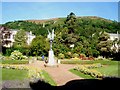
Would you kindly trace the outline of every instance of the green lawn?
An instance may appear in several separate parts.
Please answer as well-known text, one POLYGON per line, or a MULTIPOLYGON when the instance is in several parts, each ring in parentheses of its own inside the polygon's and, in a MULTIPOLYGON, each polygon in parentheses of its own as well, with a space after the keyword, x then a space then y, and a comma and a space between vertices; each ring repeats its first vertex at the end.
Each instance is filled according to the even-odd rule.
POLYGON ((0 63, 3 64, 28 64, 30 62, 27 60, 0 60, 0 63))
MULTIPOLYGON (((2 80, 23 80, 28 78, 28 71, 24 70, 8 69, 3 68, 2 71, 2 80)), ((46 71, 42 70, 42 73, 44 77, 45 81, 54 86, 56 86, 57 85, 53 79, 51 77, 46 71)), ((1 69, 0 68, 0 70, 1 70, 1 69)))
MULTIPOLYGON (((92 62, 88 61, 82 61, 84 62, 80 61, 72 61, 73 64, 74 62, 74 64, 78 62, 79 64, 83 64, 86 65, 87 64, 100 63, 104 66, 99 68, 93 68, 96 70, 102 73, 103 75, 108 76, 113 76, 118 77, 118 72, 119 64, 118 63, 120 62, 116 61, 90 61, 92 62)), ((86 75, 76 70, 72 69, 70 71, 75 74, 81 77, 88 79, 92 78, 94 78, 89 75, 86 75)), ((70 64, 70 61, 69 62, 70 64)))
POLYGON ((20 70, 8 69, 4 69, 3 67, 2 72, 2 80, 22 80, 28 77, 28 71, 24 70, 20 70))
POLYGON ((42 74, 44 75, 46 81, 50 84, 54 86, 56 86, 57 85, 50 75, 46 72, 47 71, 42 70, 42 74))
POLYGON ((114 65, 107 65, 100 68, 97 68, 95 69, 103 74, 105 74, 105 76, 114 76, 118 77, 118 64, 114 65))
POLYGON ((113 64, 111 65, 115 64, 114 65, 118 64, 118 61, 113 61, 109 60, 105 59, 107 60, 61 60, 61 63, 64 64, 88 64, 101 63, 103 65, 110 65, 113 64))

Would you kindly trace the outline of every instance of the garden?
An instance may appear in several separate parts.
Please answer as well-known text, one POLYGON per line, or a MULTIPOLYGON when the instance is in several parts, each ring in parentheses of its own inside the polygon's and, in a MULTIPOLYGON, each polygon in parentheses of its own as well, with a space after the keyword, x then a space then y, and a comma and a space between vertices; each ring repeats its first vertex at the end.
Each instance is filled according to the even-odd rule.
POLYGON ((104 60, 89 61, 84 61, 78 60, 80 61, 76 60, 78 61, 74 60, 76 61, 67 61, 69 62, 65 61, 65 62, 63 60, 63 63, 67 63, 77 64, 76 67, 75 67, 72 69, 70 69, 70 73, 71 72, 81 77, 89 79, 92 78, 96 78, 111 77, 119 77, 118 73, 120 72, 118 71, 119 65, 119 61, 104 60))
POLYGON ((37 79, 41 79, 51 84, 56 86, 57 84, 50 75, 49 73, 39 67, 39 68, 28 66, 28 65, 37 61, 42 61, 42 56, 44 55, 46 61, 48 56, 48 52, 50 47, 49 39, 47 37, 48 30, 50 30, 50 33, 54 28, 55 32, 55 37, 53 43, 53 48, 55 59, 60 61, 60 63, 66 65, 71 64, 76 66, 72 68, 69 71, 74 74, 85 79, 95 78, 100 79, 104 77, 118 77, 118 70, 120 59, 120 48, 115 48, 115 45, 119 46, 120 42, 120 40, 116 39, 117 40, 110 40, 110 36, 109 33, 113 33, 117 32, 113 30, 115 30, 119 31, 118 23, 114 21, 109 21, 105 19, 106 20, 96 17, 87 17, 79 18, 72 12, 65 18, 60 18, 54 24, 54 20, 47 21, 44 23, 46 23, 44 27, 43 28, 43 24, 38 24, 30 22, 22 21, 17 21, 6 23, 3 25, 7 28, 1 32, 8 31, 5 33, 0 33, 1 36, 2 34, 2 40, 0 40, 0 45, 4 44, 8 46, 9 42, 4 40, 4 39, 9 38, 11 34, 9 29, 18 29, 18 31, 14 38, 14 41, 13 46, 9 47, 1 46, 2 48, 2 54, 0 51, 0 68, 2 72, 2 79, 3 81, 10 80, 21 80, 19 81, 26 80, 33 81, 37 79), (35 38, 28 45, 27 41, 28 37, 27 38, 26 32, 30 32, 31 31, 35 34, 35 38), (114 47, 111 49, 112 45, 114 47))
MULTIPOLYGON (((45 71, 40 69, 41 68, 30 67, 32 66, 26 66, 30 63, 32 63, 31 61, 31 57, 27 58, 29 57, 25 56, 20 52, 16 50, 13 52, 12 52, 10 56, 5 56, 1 55, 0 64, 0 71, 2 72, 1 77, 2 75, 2 82, 10 80, 12 81, 16 81, 16 80, 20 82, 25 81, 33 82, 37 79, 40 79, 45 81, 46 82, 47 82, 52 85, 56 85, 56 84, 49 74, 45 71)), ((33 60, 33 57, 32 58, 33 60)))

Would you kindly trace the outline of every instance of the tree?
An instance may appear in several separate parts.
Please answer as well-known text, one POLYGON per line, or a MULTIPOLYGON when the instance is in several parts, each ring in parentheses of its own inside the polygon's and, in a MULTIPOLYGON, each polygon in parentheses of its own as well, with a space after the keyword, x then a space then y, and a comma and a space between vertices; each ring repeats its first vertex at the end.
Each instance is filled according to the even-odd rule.
POLYGON ((78 41, 79 37, 78 34, 75 33, 77 28, 76 29, 77 25, 77 19, 74 13, 72 11, 67 17, 64 23, 65 25, 64 29, 63 27, 62 35, 61 36, 64 44, 68 47, 72 44, 74 44, 78 41))
POLYGON ((15 39, 14 46, 15 47, 23 47, 27 46, 27 38, 28 38, 25 31, 23 30, 21 30, 17 32, 15 36, 15 37, 14 41, 15 39))
POLYGON ((75 33, 75 29, 77 25, 76 22, 77 24, 77 19, 75 14, 72 12, 67 16, 67 19, 65 21, 66 26, 68 29, 68 34, 75 33))
POLYGON ((46 55, 48 55, 49 47, 49 43, 47 39, 42 36, 37 36, 37 37, 33 39, 30 47, 31 47, 31 54, 35 56, 42 55, 48 56, 46 55))
POLYGON ((104 57, 109 57, 111 53, 111 51, 112 41, 108 39, 110 38, 109 34, 105 32, 101 32, 99 38, 99 43, 97 44, 98 50, 102 53, 100 54, 104 57))

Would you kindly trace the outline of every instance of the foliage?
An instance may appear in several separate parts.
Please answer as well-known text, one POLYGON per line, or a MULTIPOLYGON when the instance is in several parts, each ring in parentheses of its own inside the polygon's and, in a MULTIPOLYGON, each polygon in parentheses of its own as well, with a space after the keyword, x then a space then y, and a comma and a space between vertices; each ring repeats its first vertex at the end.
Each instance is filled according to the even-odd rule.
POLYGON ((60 59, 64 59, 65 58, 64 54, 60 53, 59 55, 58 53, 58 58, 60 59))
POLYGON ((78 58, 79 56, 79 54, 75 53, 74 53, 72 57, 74 58, 78 58))
MULTIPOLYGON (((67 57, 67 52, 75 53, 79 54, 83 53, 84 54, 88 57, 90 56, 97 57, 100 55, 104 55, 102 54, 105 53, 106 58, 107 57, 110 55, 106 55, 112 52, 109 49, 111 45, 111 41, 106 40, 109 36, 106 34, 105 33, 100 35, 100 32, 115 33, 118 31, 118 33, 120 33, 120 29, 119 25, 120 23, 116 21, 113 21, 102 18, 101 17, 91 16, 78 17, 72 12, 69 14, 68 14, 66 18, 58 18, 54 20, 54 19, 43 21, 45 22, 41 22, 41 21, 37 23, 33 21, 20 21, 8 22, 3 25, 11 29, 16 29, 20 30, 31 31, 37 36, 41 35, 43 38, 44 41, 46 38, 48 33, 47 30, 51 30, 50 31, 53 29, 55 30, 55 34, 56 36, 53 43, 53 49, 55 53, 55 56, 58 56, 59 53, 63 53, 65 56, 65 58, 72 58, 68 56, 67 57), (72 45, 74 44, 74 47, 72 48, 69 46, 72 45), (105 48, 101 45, 107 45, 105 48), (109 52, 104 52, 106 51, 108 51, 109 52)), ((45 50, 43 49, 44 45, 40 44, 43 46, 41 49, 34 42, 35 46, 35 48, 31 47, 31 49, 27 49, 30 53, 27 54, 30 55, 39 55, 43 54, 47 55, 46 48, 45 50)), ((116 55, 113 54, 113 57, 117 57, 119 53, 114 54, 116 55)), ((33 45, 34 44, 30 45, 33 46, 33 45)))
POLYGON ((14 60, 26 60, 28 58, 26 56, 22 55, 22 53, 16 50, 12 52, 10 56, 11 59, 14 60))
POLYGON ((22 30, 18 31, 15 35, 15 38, 14 47, 25 47, 27 44, 27 38, 26 34, 24 30, 22 30))
POLYGON ((110 56, 111 51, 112 41, 108 39, 110 38, 109 34, 105 32, 101 32, 99 38, 99 42, 97 46, 103 57, 107 57, 110 56))
POLYGON ((30 50, 31 52, 30 51, 31 55, 38 56, 39 55, 43 55, 47 56, 48 54, 49 47, 49 43, 47 39, 42 36, 37 36, 37 37, 33 39, 30 47, 32 49, 30 50))

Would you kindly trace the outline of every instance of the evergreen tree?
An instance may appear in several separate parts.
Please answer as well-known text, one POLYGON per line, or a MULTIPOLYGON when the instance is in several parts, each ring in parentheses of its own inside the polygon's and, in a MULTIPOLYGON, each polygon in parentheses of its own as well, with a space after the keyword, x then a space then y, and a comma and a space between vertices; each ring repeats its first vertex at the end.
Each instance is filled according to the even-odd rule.
POLYGON ((99 50, 100 51, 102 56, 105 57, 109 57, 111 53, 112 41, 108 39, 110 38, 110 37, 108 33, 104 32, 102 32, 101 34, 100 32, 99 41, 99 42, 97 46, 99 50))

